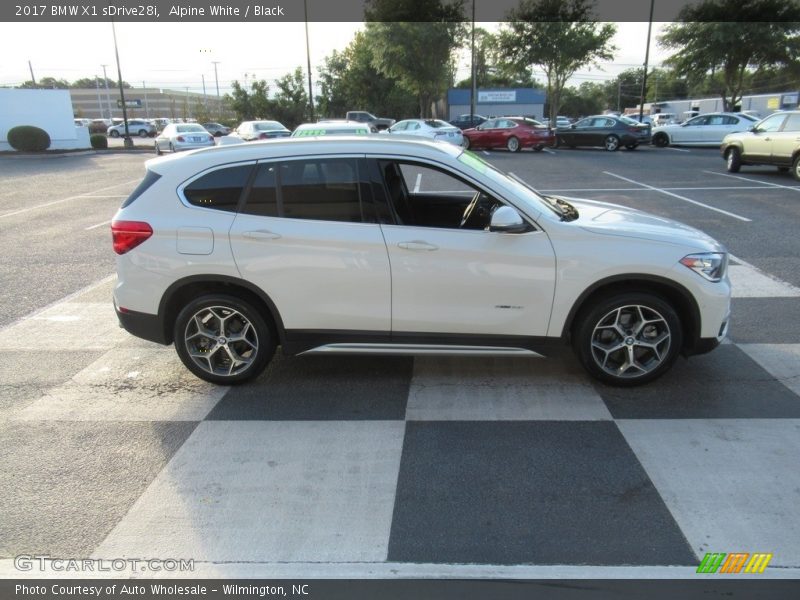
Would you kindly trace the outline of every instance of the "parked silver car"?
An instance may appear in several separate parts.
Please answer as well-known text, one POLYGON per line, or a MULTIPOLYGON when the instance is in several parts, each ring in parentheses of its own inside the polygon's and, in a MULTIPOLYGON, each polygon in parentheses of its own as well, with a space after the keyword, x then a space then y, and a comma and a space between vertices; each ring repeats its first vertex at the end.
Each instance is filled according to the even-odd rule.
POLYGON ((155 140, 155 151, 157 155, 161 155, 163 151, 167 150, 173 152, 209 147, 215 145, 214 136, 207 131, 204 127, 198 124, 168 124, 155 140))
MULTIPOLYGON (((128 121, 128 131, 129 135, 136 135, 140 137, 146 137, 156 135, 156 127, 148 121, 140 119, 137 120, 133 119, 128 121)), ((120 123, 107 128, 107 135, 111 137, 119 137, 125 135, 125 123, 120 123)))

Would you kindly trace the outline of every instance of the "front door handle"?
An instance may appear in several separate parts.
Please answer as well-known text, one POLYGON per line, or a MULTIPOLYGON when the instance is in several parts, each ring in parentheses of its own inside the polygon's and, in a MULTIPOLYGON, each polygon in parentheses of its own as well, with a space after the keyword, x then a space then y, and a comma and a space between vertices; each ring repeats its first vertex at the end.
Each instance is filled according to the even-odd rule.
POLYGON ((254 231, 247 231, 243 233, 243 236, 247 238, 259 240, 266 240, 277 239, 281 238, 281 235, 268 230, 256 230, 254 231))
POLYGON ((415 240, 417 241, 399 242, 397 247, 408 250, 421 251, 433 251, 438 249, 438 246, 423 241, 415 240))

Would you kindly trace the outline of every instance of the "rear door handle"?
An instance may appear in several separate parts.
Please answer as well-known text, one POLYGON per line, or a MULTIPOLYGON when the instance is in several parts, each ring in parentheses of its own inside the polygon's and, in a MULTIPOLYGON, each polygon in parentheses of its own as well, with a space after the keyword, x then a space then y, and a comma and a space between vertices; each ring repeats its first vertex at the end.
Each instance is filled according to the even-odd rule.
POLYGON ((408 250, 421 251, 433 251, 438 249, 438 246, 422 241, 414 241, 402 242, 398 243, 398 247, 404 249, 408 250))
POLYGON ((247 238, 259 240, 266 240, 277 239, 281 238, 281 235, 268 230, 256 230, 254 231, 247 231, 243 233, 243 236, 247 238))

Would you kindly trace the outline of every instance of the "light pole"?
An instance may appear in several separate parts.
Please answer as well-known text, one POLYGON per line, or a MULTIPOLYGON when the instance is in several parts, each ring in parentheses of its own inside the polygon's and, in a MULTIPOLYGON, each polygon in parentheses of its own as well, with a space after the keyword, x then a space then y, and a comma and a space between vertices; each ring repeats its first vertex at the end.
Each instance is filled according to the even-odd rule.
POLYGON ((310 107, 310 121, 314 122, 314 103, 312 89, 312 79, 311 70, 310 53, 308 27, 308 15, 307 0, 304 0, 305 20, 305 33, 306 39, 307 61, 308 83, 308 91, 310 107))
POLYGON ((97 75, 95 77, 96 87, 97 99, 99 111, 99 118, 103 119, 103 111, 100 94, 99 79, 97 75))
POLYGON ((216 88, 216 92, 218 107, 217 105, 219 115, 221 119, 222 113, 222 107, 220 97, 217 66, 219 63, 219 61, 211 61, 214 66, 215 82, 216 88))
POLYGON ((129 129, 128 125, 126 104, 124 95, 123 82, 122 78, 115 27, 113 19, 111 21, 112 27, 112 31, 114 42, 116 64, 118 71, 118 83, 120 91, 120 96, 122 108, 124 128, 125 133, 124 140, 124 148, 133 148, 133 142, 130 137, 129 129))
POLYGON ((472 0, 472 20, 471 43, 471 79, 470 102, 470 127, 473 126, 474 117, 476 109, 476 93, 477 87, 476 76, 475 53, 475 6, 476 0, 472 0))
POLYGON ((109 65, 104 64, 100 66, 103 68, 104 78, 104 83, 106 94, 106 100, 109 113, 108 118, 110 120, 112 120, 113 116, 109 88, 108 84, 108 80, 106 72, 106 67, 109 65))

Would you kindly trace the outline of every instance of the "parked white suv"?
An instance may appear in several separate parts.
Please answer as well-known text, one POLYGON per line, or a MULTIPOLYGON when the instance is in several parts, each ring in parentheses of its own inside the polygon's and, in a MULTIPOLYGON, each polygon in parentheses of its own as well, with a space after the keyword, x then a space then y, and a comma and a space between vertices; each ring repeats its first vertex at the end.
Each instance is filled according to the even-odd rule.
POLYGON ((449 144, 359 136, 285 140, 200 150, 147 161, 144 180, 124 203, 111 223, 118 276, 113 298, 121 325, 135 335, 164 344, 174 342, 183 364, 200 378, 223 384, 237 383, 259 375, 279 345, 286 354, 337 353, 537 355, 569 342, 590 374, 610 384, 633 385, 653 380, 668 370, 678 355, 711 351, 727 333, 730 299, 726 251, 717 241, 691 227, 612 204, 541 195, 471 153, 449 144))

